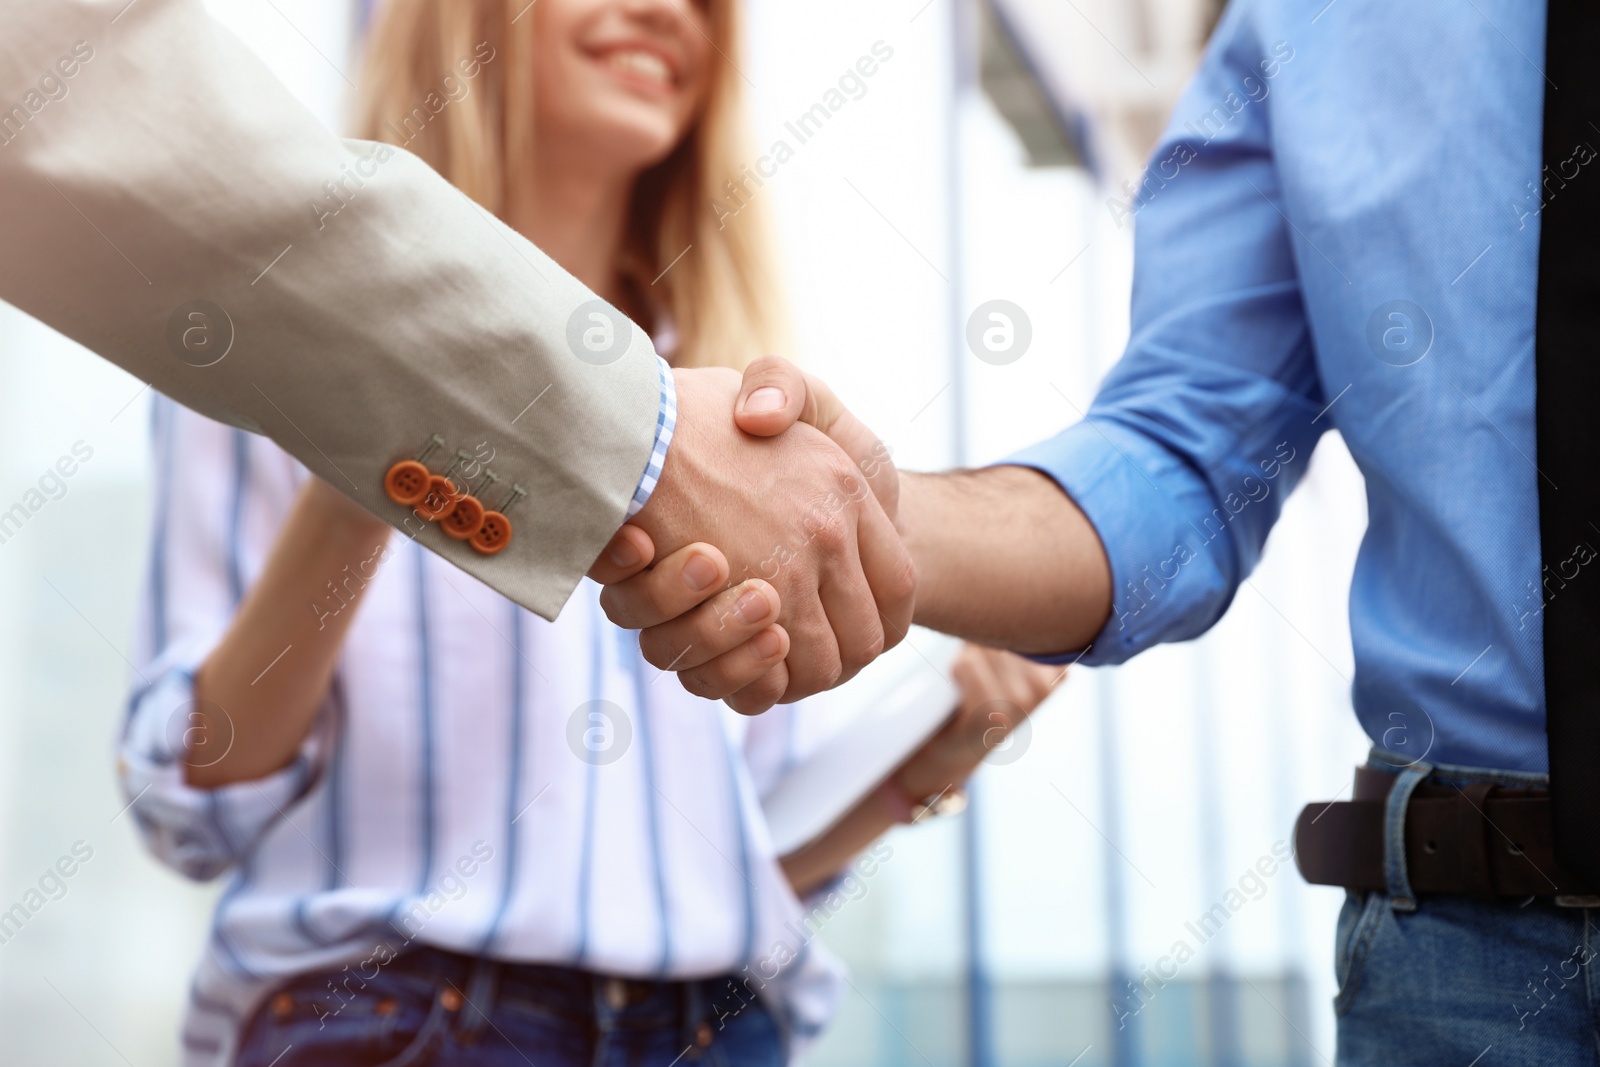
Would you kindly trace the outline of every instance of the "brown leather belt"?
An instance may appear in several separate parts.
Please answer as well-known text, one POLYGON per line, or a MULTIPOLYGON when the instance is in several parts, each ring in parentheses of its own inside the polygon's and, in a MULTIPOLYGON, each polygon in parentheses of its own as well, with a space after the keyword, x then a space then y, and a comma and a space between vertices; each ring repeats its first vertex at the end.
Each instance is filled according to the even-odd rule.
MULTIPOLYGON (((1404 835, 1408 879, 1414 893, 1502 897, 1556 896, 1558 905, 1595 906, 1594 891, 1555 862, 1548 790, 1478 782, 1461 787, 1426 780, 1416 786, 1407 806, 1404 835)), ((1309 805, 1301 812, 1295 828, 1296 863, 1307 882, 1364 890, 1386 890, 1384 835, 1386 799, 1398 776, 1392 772, 1358 767, 1352 801, 1309 805)))

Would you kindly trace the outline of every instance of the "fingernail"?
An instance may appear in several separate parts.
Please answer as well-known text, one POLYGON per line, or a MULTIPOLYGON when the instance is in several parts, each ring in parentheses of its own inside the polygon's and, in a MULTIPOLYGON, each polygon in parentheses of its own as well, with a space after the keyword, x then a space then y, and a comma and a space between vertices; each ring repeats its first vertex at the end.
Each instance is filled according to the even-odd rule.
POLYGON ((753 625, 766 620, 771 613, 769 600, 758 590, 752 589, 741 596, 735 604, 735 613, 742 622, 753 625))
POLYGON ((616 545, 609 554, 610 559, 617 567, 625 569, 630 568, 641 562, 642 557, 636 545, 630 540, 622 540, 616 545))
POLYGON ((782 649, 781 639, 775 631, 769 628, 754 637, 751 642, 752 651, 758 660, 769 660, 777 657, 782 649))
POLYGON ((694 555, 684 566, 683 575, 690 590, 697 593, 706 590, 718 581, 719 571, 714 561, 704 555, 694 555))
POLYGON ((746 400, 744 409, 747 414, 764 414, 776 412, 783 410, 787 403, 786 395, 782 390, 775 387, 764 387, 753 391, 746 400))

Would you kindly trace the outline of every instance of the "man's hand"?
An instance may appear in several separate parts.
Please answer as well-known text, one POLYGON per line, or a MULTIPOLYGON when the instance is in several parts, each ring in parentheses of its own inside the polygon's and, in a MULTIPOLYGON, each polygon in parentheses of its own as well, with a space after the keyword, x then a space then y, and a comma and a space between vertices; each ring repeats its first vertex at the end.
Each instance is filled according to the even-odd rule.
POLYGON ((679 423, 659 482, 647 506, 615 537, 589 574, 608 587, 601 602, 613 623, 641 631, 641 651, 655 667, 679 672, 685 688, 699 696, 724 699, 737 710, 753 713, 839 685, 904 636, 912 615, 916 573, 881 499, 894 506, 896 487, 892 466, 864 426, 841 439, 850 447, 868 452, 857 460, 813 425, 788 427, 807 404, 819 422, 849 417, 840 409, 819 413, 814 404, 832 397, 824 389, 814 400, 788 370, 772 376, 780 397, 747 383, 742 397, 739 375, 724 369, 676 370, 679 423), (763 439, 742 431, 728 416, 738 397, 740 424, 777 435, 763 439), (659 548, 669 553, 642 575, 659 548), (689 540, 702 535, 722 549, 689 540), (688 627, 678 617, 697 608, 688 627))
MULTIPOLYGON (((1055 655, 1084 651, 1106 624, 1111 610, 1111 570, 1105 550, 1088 518, 1049 477, 1031 468, 1012 466, 900 478, 879 441, 839 403, 827 386, 780 359, 770 358, 750 365, 733 411, 744 432, 766 436, 815 428, 827 434, 870 475, 873 492, 890 511, 916 568, 915 622, 941 631, 1030 654, 1055 655)), ((715 546, 694 544, 646 571, 654 550, 649 535, 635 527, 623 526, 592 574, 602 582, 620 582, 607 591, 605 603, 614 622, 645 614, 662 620, 641 633, 641 647, 694 648, 712 675, 686 684, 692 692, 723 692, 735 708, 765 710, 760 699, 789 685, 778 660, 788 653, 787 637, 776 627, 730 623, 729 606, 750 591, 745 585, 724 593, 716 583, 695 594, 682 574, 690 562, 709 573, 726 574, 728 566, 715 546)), ((764 595, 772 589, 752 582, 764 595)), ((890 628, 891 644, 901 632, 890 628)))
POLYGON ((846 452, 867 479, 873 493, 891 520, 897 520, 900 493, 898 475, 885 444, 863 423, 847 410, 824 381, 800 371, 793 363, 779 357, 765 357, 752 362, 744 372, 734 416, 735 425, 747 433, 763 437, 778 436, 800 421, 819 430, 846 452))

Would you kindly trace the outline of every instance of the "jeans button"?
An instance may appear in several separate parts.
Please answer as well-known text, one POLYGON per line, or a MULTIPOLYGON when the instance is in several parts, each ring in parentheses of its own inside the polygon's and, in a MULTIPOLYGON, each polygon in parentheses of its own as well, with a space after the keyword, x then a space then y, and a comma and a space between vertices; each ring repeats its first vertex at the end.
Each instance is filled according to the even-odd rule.
POLYGON ((614 1011, 620 1011, 628 1005, 629 999, 627 984, 623 979, 612 977, 606 979, 603 985, 603 996, 608 1006, 614 1011))

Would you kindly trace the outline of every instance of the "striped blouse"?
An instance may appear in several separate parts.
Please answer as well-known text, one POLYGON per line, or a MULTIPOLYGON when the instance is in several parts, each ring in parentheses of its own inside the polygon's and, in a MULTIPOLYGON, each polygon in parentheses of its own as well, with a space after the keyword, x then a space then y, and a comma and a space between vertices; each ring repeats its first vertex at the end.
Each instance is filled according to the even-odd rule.
MULTIPOLYGON (((379 943, 426 945, 509 960, 571 965, 610 975, 689 978, 735 971, 770 977, 773 958, 791 962, 776 979, 752 983, 799 1046, 825 1024, 840 997, 838 965, 806 935, 805 913, 775 860, 759 807, 761 796, 827 732, 818 715, 781 707, 753 719, 692 696, 641 660, 634 635, 606 623, 594 584, 585 582, 556 623, 545 622, 400 536, 329 580, 318 614, 343 610, 341 591, 354 581, 368 586, 318 721, 291 766, 267 777, 207 791, 186 786, 179 756, 230 740, 195 736, 189 725, 195 671, 224 632, 245 590, 259 574, 306 471, 269 441, 220 425, 158 397, 153 415, 157 476, 151 568, 140 611, 136 681, 118 754, 122 784, 147 845, 161 860, 193 879, 228 877, 190 995, 182 1040, 191 1066, 230 1063, 240 1027, 271 987, 292 975, 369 960, 379 943)), ((267 670, 295 670, 292 645, 267 670)))

